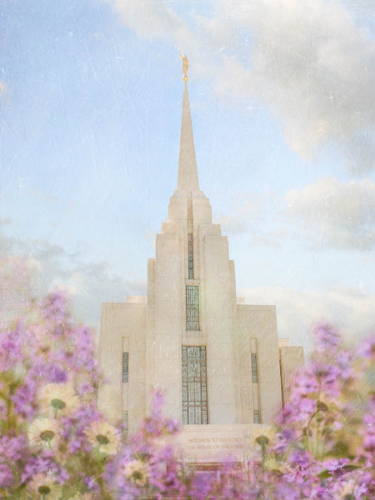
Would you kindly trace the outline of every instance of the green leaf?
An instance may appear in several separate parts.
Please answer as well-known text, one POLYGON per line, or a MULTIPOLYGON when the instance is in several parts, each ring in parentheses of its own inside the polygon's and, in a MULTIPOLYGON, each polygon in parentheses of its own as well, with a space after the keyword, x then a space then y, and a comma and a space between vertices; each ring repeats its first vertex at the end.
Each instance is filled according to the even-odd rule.
POLYGON ((327 470, 323 470, 325 471, 320 472, 318 476, 321 479, 325 479, 330 477, 333 475, 327 470))
POLYGON ((347 464, 349 465, 344 465, 342 468, 342 470, 346 472, 350 472, 356 470, 360 468, 359 466, 351 464, 347 464))
POLYGON ((349 453, 349 449, 348 444, 342 441, 338 441, 334 446, 327 454, 338 458, 346 457, 349 453))
POLYGON ((327 405, 323 402, 322 401, 318 401, 317 404, 317 409, 318 411, 322 411, 327 412, 329 409, 327 405))

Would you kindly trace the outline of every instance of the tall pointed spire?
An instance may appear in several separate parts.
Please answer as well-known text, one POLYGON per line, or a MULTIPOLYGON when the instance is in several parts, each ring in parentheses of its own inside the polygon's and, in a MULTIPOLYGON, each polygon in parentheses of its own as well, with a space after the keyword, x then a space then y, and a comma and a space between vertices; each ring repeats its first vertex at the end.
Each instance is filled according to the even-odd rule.
POLYGON ((199 185, 196 160, 191 116, 188 90, 187 86, 189 62, 186 56, 182 56, 183 66, 183 73, 184 87, 183 100, 182 117, 180 143, 179 163, 178 184, 178 189, 185 191, 199 191, 199 185))

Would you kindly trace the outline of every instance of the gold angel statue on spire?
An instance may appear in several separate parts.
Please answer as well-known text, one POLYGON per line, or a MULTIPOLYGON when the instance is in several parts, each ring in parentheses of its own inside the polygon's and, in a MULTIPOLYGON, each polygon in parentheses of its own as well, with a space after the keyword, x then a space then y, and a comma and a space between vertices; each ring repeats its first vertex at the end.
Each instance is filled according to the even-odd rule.
POLYGON ((185 81, 189 80, 188 79, 189 61, 187 56, 186 55, 182 55, 181 57, 182 61, 183 77, 183 80, 185 81))

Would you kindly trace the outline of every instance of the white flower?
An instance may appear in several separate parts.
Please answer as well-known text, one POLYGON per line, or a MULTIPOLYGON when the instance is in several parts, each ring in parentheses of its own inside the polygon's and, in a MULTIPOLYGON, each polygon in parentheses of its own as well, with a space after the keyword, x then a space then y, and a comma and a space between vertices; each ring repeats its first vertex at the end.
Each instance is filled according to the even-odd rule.
POLYGON ((70 498, 69 500, 93 500, 93 495, 88 493, 83 494, 77 493, 75 496, 70 498))
POLYGON ((35 492, 42 498, 48 500, 58 500, 61 496, 61 485, 57 484, 53 475, 49 474, 36 474, 28 484, 28 488, 35 492))
POLYGON ((349 497, 353 496, 354 489, 356 484, 354 480, 352 479, 348 479, 350 480, 345 481, 342 486, 339 492, 340 496, 339 498, 342 499, 344 499, 349 496, 349 497))
POLYGON ((57 422, 55 419, 45 418, 38 418, 32 422, 28 429, 28 435, 31 446, 32 445, 52 447, 56 446, 58 441, 58 430, 59 430, 57 422))
POLYGON ((265 469, 270 470, 268 471, 277 470, 284 472, 286 469, 285 465, 281 462, 277 461, 275 458, 271 457, 267 457, 265 460, 264 465, 265 469))
POLYGON ((52 411, 54 415, 58 412, 64 412, 73 409, 78 406, 79 400, 75 393, 74 389, 71 384, 63 383, 50 383, 41 387, 38 394, 39 403, 42 410, 45 409, 50 414, 52 411))
POLYGON ((125 464, 122 470, 126 478, 131 481, 138 486, 143 486, 147 483, 148 473, 148 465, 140 460, 134 460, 125 464))
POLYGON ((118 449, 120 442, 120 435, 119 431, 115 427, 108 423, 103 421, 92 423, 88 430, 86 432, 87 437, 92 446, 98 448, 99 451, 108 455, 112 455, 116 453, 118 449))

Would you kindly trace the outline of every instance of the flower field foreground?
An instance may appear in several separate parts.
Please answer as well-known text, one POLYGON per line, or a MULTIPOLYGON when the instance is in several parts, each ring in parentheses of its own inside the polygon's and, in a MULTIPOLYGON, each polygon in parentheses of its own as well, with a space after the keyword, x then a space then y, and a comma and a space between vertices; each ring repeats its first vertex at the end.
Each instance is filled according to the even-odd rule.
POLYGON ((289 400, 277 416, 272 431, 255 439, 253 460, 245 464, 223 463, 216 472, 205 473, 184 468, 173 446, 173 435, 178 432, 178 424, 162 416, 162 394, 155 392, 149 417, 145 419, 138 433, 126 440, 121 424, 115 426, 104 418, 96 406, 96 392, 100 381, 95 358, 95 348, 90 330, 72 321, 65 297, 60 294, 52 294, 33 306, 27 316, 0 334, 0 498, 26 500, 113 500, 174 498, 183 499, 252 499, 256 500, 341 499, 375 499, 375 337, 363 342, 355 349, 346 348, 335 330, 325 324, 315 328, 316 348, 311 358, 296 376, 289 400))

